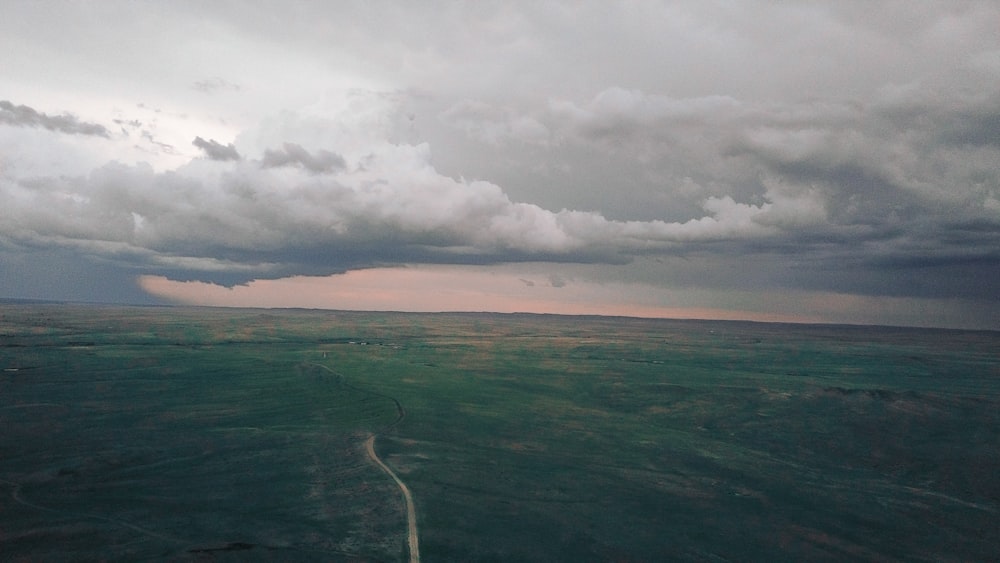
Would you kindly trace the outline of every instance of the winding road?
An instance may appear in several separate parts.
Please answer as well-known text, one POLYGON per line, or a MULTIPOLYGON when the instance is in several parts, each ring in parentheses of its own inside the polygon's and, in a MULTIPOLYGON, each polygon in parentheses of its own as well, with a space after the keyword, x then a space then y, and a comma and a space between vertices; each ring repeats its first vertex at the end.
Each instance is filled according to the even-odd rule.
MULTIPOLYGON (((402 493, 406 509, 409 559, 410 563, 419 563, 420 559, 419 555, 418 534, 415 507, 410 490, 400 478, 380 459, 375 451, 374 442, 377 434, 371 433, 365 442, 365 447, 368 457, 396 483, 402 493)), ((381 393, 365 390, 367 392, 387 398, 394 402, 397 412, 397 419, 381 430, 383 432, 395 426, 405 418, 406 413, 399 401, 393 397, 381 393)), ((327 366, 319 363, 308 362, 308 364, 321 368, 338 377, 339 384, 362 390, 361 388, 345 382, 344 377, 327 366)))
POLYGON ((366 440, 365 445, 368 457, 386 473, 399 487, 403 495, 406 508, 408 527, 408 543, 409 559, 410 563, 419 563, 418 533, 417 529, 415 509, 411 494, 409 489, 389 467, 377 456, 374 446, 375 435, 373 434, 366 440))

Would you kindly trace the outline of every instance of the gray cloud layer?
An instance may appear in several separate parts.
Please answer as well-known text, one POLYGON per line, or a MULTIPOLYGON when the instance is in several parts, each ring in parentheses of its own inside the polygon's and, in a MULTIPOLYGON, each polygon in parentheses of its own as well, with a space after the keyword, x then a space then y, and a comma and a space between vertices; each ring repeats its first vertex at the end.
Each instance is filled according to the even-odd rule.
MULTIPOLYGON (((1000 150, 992 124, 1000 113, 1000 96, 995 89, 966 95, 940 91, 894 92, 867 102, 824 100, 779 104, 748 103, 725 95, 683 100, 613 87, 584 104, 556 100, 521 116, 480 103, 462 102, 441 114, 444 120, 499 152, 527 145, 550 148, 553 155, 580 162, 610 154, 642 166, 643 173, 657 172, 665 182, 657 191, 636 194, 639 204, 626 212, 656 214, 664 217, 694 201, 722 218, 726 207, 742 210, 747 221, 725 238, 749 241, 743 248, 820 259, 843 266, 860 264, 902 271, 961 263, 988 266, 982 276, 992 273, 1000 262, 1000 150), (532 128, 518 128, 517 123, 536 123, 532 128)), ((982 297, 997 286, 982 279, 982 297)), ((624 196, 631 187, 619 187, 624 196)))
MULTIPOLYGON (((383 264, 543 261, 644 265, 616 273, 649 283, 726 288, 803 288, 882 295, 970 298, 993 303, 1000 291, 1000 43, 995 28, 1000 9, 992 2, 769 3, 720 7, 706 2, 638 2, 627 4, 461 4, 438 10, 369 2, 335 10, 306 3, 281 11, 282 27, 266 8, 235 13, 213 4, 193 16, 167 10, 152 28, 137 16, 124 32, 149 35, 148 56, 157 57, 165 76, 148 92, 159 108, 189 95, 188 107, 117 117, 115 129, 140 133, 146 150, 173 157, 170 166, 112 155, 71 172, 48 172, 50 146, 69 151, 66 134, 109 137, 104 126, 0 101, 0 124, 32 138, 17 160, 0 161, 0 248, 70 251, 129 270, 235 283, 258 277, 327 273, 383 264), (196 19, 224 46, 210 59, 226 77, 191 81, 206 74, 197 52, 177 55, 176 36, 196 19), (194 144, 207 156, 184 164, 179 150, 196 133, 194 144)), ((69 19, 54 28, 39 26, 48 43, 80 41, 83 62, 113 57, 124 68, 146 68, 147 63, 103 50, 69 19)), ((120 84, 145 84, 145 76, 135 69, 120 84)))
MULTIPOLYGON (((262 150, 258 159, 242 160, 236 147, 197 137, 194 142, 211 160, 159 174, 149 167, 108 164, 81 178, 4 178, 0 190, 5 203, 0 235, 16 245, 65 247, 150 271, 171 271, 176 276, 232 282, 293 274, 323 274, 382 264, 417 262, 478 264, 517 261, 625 263, 639 256, 741 256, 764 262, 783 256, 788 284, 882 294, 991 297, 1000 287, 1000 149, 985 123, 1000 113, 997 95, 941 98, 932 91, 864 103, 816 101, 770 106, 719 96, 682 100, 612 87, 584 104, 551 99, 528 115, 492 110, 487 104, 462 102, 441 115, 446 124, 459 118, 462 131, 489 144, 501 157, 512 144, 543 147, 582 160, 604 154, 674 170, 674 183, 662 186, 666 203, 689 202, 688 216, 677 220, 616 220, 594 211, 553 210, 514 200, 496 183, 450 178, 435 169, 428 145, 390 142, 392 128, 380 130, 372 123, 396 123, 389 116, 404 111, 405 100, 372 93, 370 115, 342 134, 354 143, 368 131, 350 163, 331 147, 310 148, 290 140, 262 150)), ((306 139, 331 127, 325 120, 286 114, 287 123, 266 135, 288 134, 306 139)))
POLYGON ((15 105, 9 101, 0 100, 0 125, 6 125, 24 127, 40 127, 50 130, 69 134, 88 135, 104 137, 110 136, 107 129, 101 124, 84 122, 69 114, 55 115, 47 115, 25 105, 15 105))
POLYGON ((237 92, 241 90, 241 87, 237 84, 228 81, 220 77, 213 77, 194 82, 192 86, 195 90, 208 94, 212 94, 221 91, 233 91, 237 92))
POLYGON ((199 136, 192 141, 193 145, 203 150, 210 159, 219 161, 236 160, 242 159, 233 144, 224 145, 212 139, 207 141, 199 136))
POLYGON ((298 166, 315 173, 328 173, 341 170, 346 167, 346 163, 342 156, 336 154, 326 150, 319 150, 315 154, 311 154, 298 144, 292 143, 285 143, 281 149, 269 149, 265 151, 260 164, 265 167, 298 166))

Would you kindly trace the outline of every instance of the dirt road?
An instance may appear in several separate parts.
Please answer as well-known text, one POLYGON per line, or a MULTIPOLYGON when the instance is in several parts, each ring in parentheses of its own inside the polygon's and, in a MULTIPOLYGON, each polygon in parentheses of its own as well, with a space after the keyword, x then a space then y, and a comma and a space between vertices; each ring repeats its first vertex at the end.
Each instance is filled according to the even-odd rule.
MULTIPOLYGON (((409 559, 410 563, 419 563, 418 536, 415 509, 411 493, 407 486, 398 477, 376 454, 374 446, 375 434, 371 434, 365 442, 365 446, 368 457, 377 465, 397 484, 403 495, 407 513, 408 543, 409 559)), ((393 397, 381 393, 365 390, 367 392, 390 399, 395 405, 397 412, 397 418, 379 432, 384 432, 398 424, 405 418, 406 413, 399 401, 393 397)), ((336 376, 339 384, 360 390, 364 389, 347 383, 342 375, 325 365, 311 362, 306 363, 323 369, 336 376)))
POLYGON ((385 473, 391 477, 401 490, 404 498, 406 508, 408 527, 408 541, 409 559, 410 563, 419 563, 418 533, 417 528, 415 510, 411 494, 408 488, 398 477, 377 455, 374 448, 375 435, 370 435, 365 444, 367 453, 370 459, 382 469, 385 473))

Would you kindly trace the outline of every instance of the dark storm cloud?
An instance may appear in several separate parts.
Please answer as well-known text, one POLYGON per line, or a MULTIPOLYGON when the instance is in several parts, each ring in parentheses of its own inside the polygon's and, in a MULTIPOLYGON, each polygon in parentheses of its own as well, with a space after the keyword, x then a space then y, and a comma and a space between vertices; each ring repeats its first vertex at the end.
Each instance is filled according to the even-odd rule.
POLYGON ((109 134, 106 128, 100 124, 84 122, 69 114, 53 115, 48 115, 25 105, 17 105, 5 100, 0 100, 0 124, 22 127, 39 127, 68 134, 96 136, 108 138, 109 134))
POLYGON ((201 148, 210 159, 219 161, 240 160, 241 157, 233 144, 223 145, 213 139, 207 141, 199 136, 194 139, 192 143, 196 147, 201 148))
MULTIPOLYGON (((815 100, 782 104, 751 102, 720 96, 684 100, 613 87, 584 104, 558 100, 529 113, 552 132, 551 140, 581 164, 588 158, 604 163, 609 153, 644 170, 671 170, 675 182, 663 186, 659 215, 668 214, 686 200, 701 199, 703 209, 731 219, 726 240, 689 240, 680 251, 755 256, 783 256, 786 262, 831 265, 851 271, 865 282, 851 283, 850 275, 835 276, 843 288, 869 293, 942 296, 953 290, 964 296, 975 290, 981 299, 1000 290, 1000 282, 989 281, 1000 259, 997 231, 1000 221, 1000 150, 994 125, 1000 121, 1000 98, 996 94, 960 95, 945 89, 930 89, 864 102, 815 100), (950 283, 959 262, 967 275, 978 268, 977 283, 950 283)), ((464 102, 444 118, 463 117, 459 128, 472 137, 491 131, 485 142, 497 144, 496 132, 511 130, 495 123, 502 113, 464 102), (483 128, 469 122, 479 116, 484 120, 483 128)), ((835 289, 823 275, 797 277, 807 287, 835 289)), ((653 246, 649 255, 669 254, 679 250, 653 246)), ((635 195, 650 213, 641 193, 635 195)), ((502 142, 497 158, 504 158, 502 142)), ((631 189, 626 183, 617 192, 631 189)))
POLYGON ((952 116, 943 116, 942 122, 935 127, 939 138, 944 142, 958 145, 987 146, 1000 149, 1000 99, 995 107, 976 108, 977 110, 959 112, 952 116))
POLYGON ((529 261, 623 263, 632 254, 694 240, 719 240, 769 231, 752 223, 752 216, 761 210, 720 198, 706 205, 707 217, 686 223, 614 222, 592 212, 549 211, 534 205, 512 202, 497 185, 479 181, 467 182, 441 176, 427 165, 425 147, 387 146, 367 169, 339 176, 337 182, 296 167, 262 168, 253 162, 231 161, 223 172, 188 171, 159 173, 146 166, 105 165, 86 177, 3 179, 0 195, 8 204, 0 213, 0 238, 20 244, 62 247, 145 269, 200 272, 203 279, 228 279, 339 272, 351 268, 403 263, 482 264, 529 261))
MULTIPOLYGON (((349 171, 345 158, 330 150, 288 142, 279 149, 266 149, 259 160, 223 162, 224 171, 205 176, 196 169, 157 174, 147 167, 105 166, 83 179, 31 179, 7 185, 8 212, 6 237, 65 247, 173 277, 235 283, 261 277, 342 272, 350 269, 402 263, 475 264, 533 261, 621 264, 638 257, 708 255, 751 262, 735 280, 760 263, 785 265, 759 277, 777 285, 895 295, 989 297, 999 284, 990 277, 1000 259, 997 236, 996 163, 977 156, 982 147, 944 149, 934 132, 923 131, 894 108, 825 103, 773 108, 727 100, 669 100, 634 92, 614 92, 588 107, 561 107, 548 120, 560 143, 670 156, 683 137, 677 131, 701 120, 715 124, 688 139, 706 161, 724 162, 703 168, 706 187, 744 181, 750 190, 722 196, 693 186, 701 205, 686 220, 611 220, 598 212, 558 211, 512 201, 500 187, 488 182, 457 180, 439 174, 431 165, 426 145, 371 144, 363 152, 365 165, 349 171)), ((240 158, 234 147, 199 138, 194 142, 210 155, 240 158)), ((979 108, 965 105, 937 118, 964 123, 958 116, 979 108)), ((698 280, 705 287, 723 284, 722 276, 705 275, 698 280)), ((554 288, 565 282, 558 276, 549 279, 554 288)))
MULTIPOLYGON (((544 142, 531 135, 514 138, 518 147, 535 146, 540 155, 565 153, 577 161, 616 162, 636 170, 668 165, 696 176, 662 183, 666 202, 687 201, 687 207, 644 210, 651 219, 613 219, 598 211, 555 210, 513 200, 499 184, 446 176, 434 168, 429 145, 386 141, 393 133, 378 128, 392 123, 401 106, 382 95, 354 99, 340 122, 287 114, 240 138, 250 146, 274 147, 276 138, 294 139, 244 161, 234 147, 198 137, 193 142, 218 164, 200 160, 168 173, 109 163, 85 177, 10 179, 0 188, 7 203, 1 236, 9 240, 71 248, 146 271, 230 283, 262 277, 335 273, 357 268, 406 263, 467 264, 542 262, 624 264, 638 257, 715 256, 731 261, 782 265, 758 276, 773 285, 894 295, 956 295, 985 298, 1000 289, 991 276, 1000 257, 995 227, 1000 221, 1000 156, 992 144, 943 140, 943 130, 971 130, 970 116, 990 117, 994 103, 989 97, 936 99, 933 91, 922 98, 863 103, 820 101, 780 104, 753 103, 723 96, 683 100, 631 90, 609 89, 586 103, 551 101, 528 112, 548 132, 544 142), (961 282, 977 270, 976 282, 961 282), (933 104, 934 111, 913 111, 933 104)), ((513 110, 492 111, 477 104, 462 104, 448 119, 460 119, 466 135, 480 134, 475 119, 485 119, 496 158, 506 159, 507 136, 518 129, 501 124, 502 120, 523 121, 513 110)), ((698 279, 703 287, 726 286, 744 275, 719 269, 698 279)), ((623 180, 605 187, 608 199, 632 186, 623 180)), ((569 165, 573 181, 581 176, 569 165)))
POLYGON ((296 143, 284 143, 283 149, 267 149, 261 160, 261 166, 266 167, 293 166, 298 165, 311 172, 318 173, 330 173, 346 169, 346 163, 343 157, 335 153, 325 150, 320 150, 312 154, 296 143))
POLYGON ((133 264, 119 265, 106 260, 83 257, 72 249, 56 247, 6 249, 0 243, 0 285, 6 297, 47 300, 52 299, 87 302, 108 302, 138 304, 158 304, 163 303, 138 287, 135 278, 136 269, 133 264))
POLYGON ((995 1, 901 4, 897 2, 719 4, 692 1, 589 5, 558 2, 486 5, 466 2, 444 12, 407 5, 364 3, 351 7, 267 8, 235 12, 214 4, 198 10, 164 10, 159 18, 111 7, 65 7, 59 17, 28 3, 16 9, 21 18, 0 19, 10 97, 36 89, 58 99, 64 84, 80 84, 80 106, 103 104, 133 138, 90 143, 26 130, 50 125, 79 133, 85 122, 3 106, 0 140, 0 243, 50 247, 146 272, 232 283, 245 279, 403 263, 488 264, 518 261, 576 263, 592 277, 633 276, 650 285, 737 289, 818 289, 875 295, 964 296, 997 302, 1000 255, 1000 58, 995 1), (79 15, 97 9, 129 20, 119 31, 145 44, 144 58, 93 40, 98 19, 79 15), (205 130, 234 139, 235 146, 196 138, 206 157, 189 161, 177 148, 205 130), (115 110, 127 95, 150 100, 138 124, 115 110), (176 40, 195 29, 212 32, 218 50, 176 40), (52 45, 80 45, 74 56, 52 56, 41 66, 27 55, 52 51, 52 45), (96 82, 91 71, 103 64, 122 72, 96 82), (149 161, 149 167, 107 164, 149 161))

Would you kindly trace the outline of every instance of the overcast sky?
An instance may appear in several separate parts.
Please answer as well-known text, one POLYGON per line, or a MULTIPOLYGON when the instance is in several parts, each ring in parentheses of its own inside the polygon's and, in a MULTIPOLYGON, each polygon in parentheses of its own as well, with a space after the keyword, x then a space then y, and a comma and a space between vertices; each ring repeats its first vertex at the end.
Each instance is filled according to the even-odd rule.
POLYGON ((1000 328, 1000 4, 993 2, 244 2, 6 2, 0 24, 0 297, 126 302, 417 310, 497 310, 1000 328))

